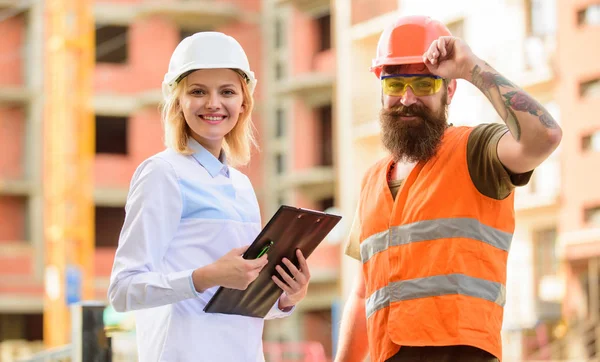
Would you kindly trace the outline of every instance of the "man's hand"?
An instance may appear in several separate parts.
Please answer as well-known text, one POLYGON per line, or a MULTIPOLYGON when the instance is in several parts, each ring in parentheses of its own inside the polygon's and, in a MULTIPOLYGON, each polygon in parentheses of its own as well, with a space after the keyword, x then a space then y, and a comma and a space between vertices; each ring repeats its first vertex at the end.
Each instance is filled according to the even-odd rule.
POLYGON ((473 67, 477 60, 477 58, 466 43, 460 38, 449 36, 443 36, 432 42, 428 50, 423 55, 423 61, 431 73, 446 79, 467 79, 473 67))
POLYGON ((276 276, 272 276, 272 280, 284 291, 284 293, 279 300, 279 309, 284 310, 289 309, 301 301, 306 295, 310 278, 310 272, 305 258, 299 248, 296 252, 298 258, 300 269, 299 269, 289 260, 285 257, 282 261, 287 267, 291 274, 291 277, 280 265, 276 266, 276 269, 279 273, 283 281, 276 276))

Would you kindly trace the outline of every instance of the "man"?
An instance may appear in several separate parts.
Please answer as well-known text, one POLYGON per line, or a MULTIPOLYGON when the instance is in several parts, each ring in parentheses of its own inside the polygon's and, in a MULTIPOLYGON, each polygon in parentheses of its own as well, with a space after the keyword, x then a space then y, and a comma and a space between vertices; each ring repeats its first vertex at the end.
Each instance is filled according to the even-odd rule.
POLYGON ((555 150, 561 139, 562 131, 552 117, 539 103, 476 56, 462 40, 452 36, 444 25, 427 17, 412 16, 398 18, 381 36, 371 70, 382 80, 382 108, 380 116, 383 144, 391 154, 370 168, 363 179, 358 207, 346 253, 360 262, 360 272, 344 311, 336 362, 363 361, 368 350, 371 361, 425 361, 429 362, 472 361, 499 361, 502 357, 501 336, 508 252, 514 229, 514 187, 527 184, 533 170, 555 150), (481 89, 506 124, 485 124, 474 127, 456 127, 447 124, 447 109, 456 91, 456 79, 465 79, 481 89))

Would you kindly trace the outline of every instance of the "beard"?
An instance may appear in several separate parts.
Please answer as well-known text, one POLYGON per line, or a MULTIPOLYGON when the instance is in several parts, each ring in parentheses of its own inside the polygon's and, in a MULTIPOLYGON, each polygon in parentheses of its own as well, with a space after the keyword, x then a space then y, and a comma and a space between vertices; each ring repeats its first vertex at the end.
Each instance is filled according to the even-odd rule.
POLYGON ((388 109, 382 109, 380 113, 380 120, 382 131, 382 141, 385 148, 389 151, 396 162, 402 161, 413 162, 426 161, 430 159, 435 155, 440 144, 444 133, 447 127, 447 114, 448 106, 446 93, 442 98, 442 105, 438 112, 434 113, 428 108, 422 104, 416 103, 409 106, 399 106, 388 109), (398 118, 402 116, 416 117, 416 120, 404 121, 398 118))

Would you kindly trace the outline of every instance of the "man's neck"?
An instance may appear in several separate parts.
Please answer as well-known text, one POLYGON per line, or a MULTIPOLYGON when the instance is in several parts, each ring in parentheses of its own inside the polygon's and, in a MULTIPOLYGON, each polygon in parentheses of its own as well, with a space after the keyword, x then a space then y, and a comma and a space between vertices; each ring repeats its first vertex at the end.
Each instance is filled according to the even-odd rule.
POLYGON ((391 175, 391 181, 397 180, 401 180, 405 179, 412 170, 416 164, 416 162, 399 161, 394 163, 393 168, 391 175))

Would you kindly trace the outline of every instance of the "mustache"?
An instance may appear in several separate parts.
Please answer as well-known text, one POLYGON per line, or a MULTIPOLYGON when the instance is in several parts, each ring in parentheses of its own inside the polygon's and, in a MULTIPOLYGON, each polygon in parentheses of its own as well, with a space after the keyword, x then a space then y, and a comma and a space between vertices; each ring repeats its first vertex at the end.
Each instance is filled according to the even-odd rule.
POLYGON ((407 106, 401 105, 392 107, 388 110, 384 110, 384 113, 389 116, 395 117, 399 117, 403 116, 408 117, 413 117, 428 118, 429 114, 428 110, 424 106, 416 104, 411 104, 413 105, 407 106))

